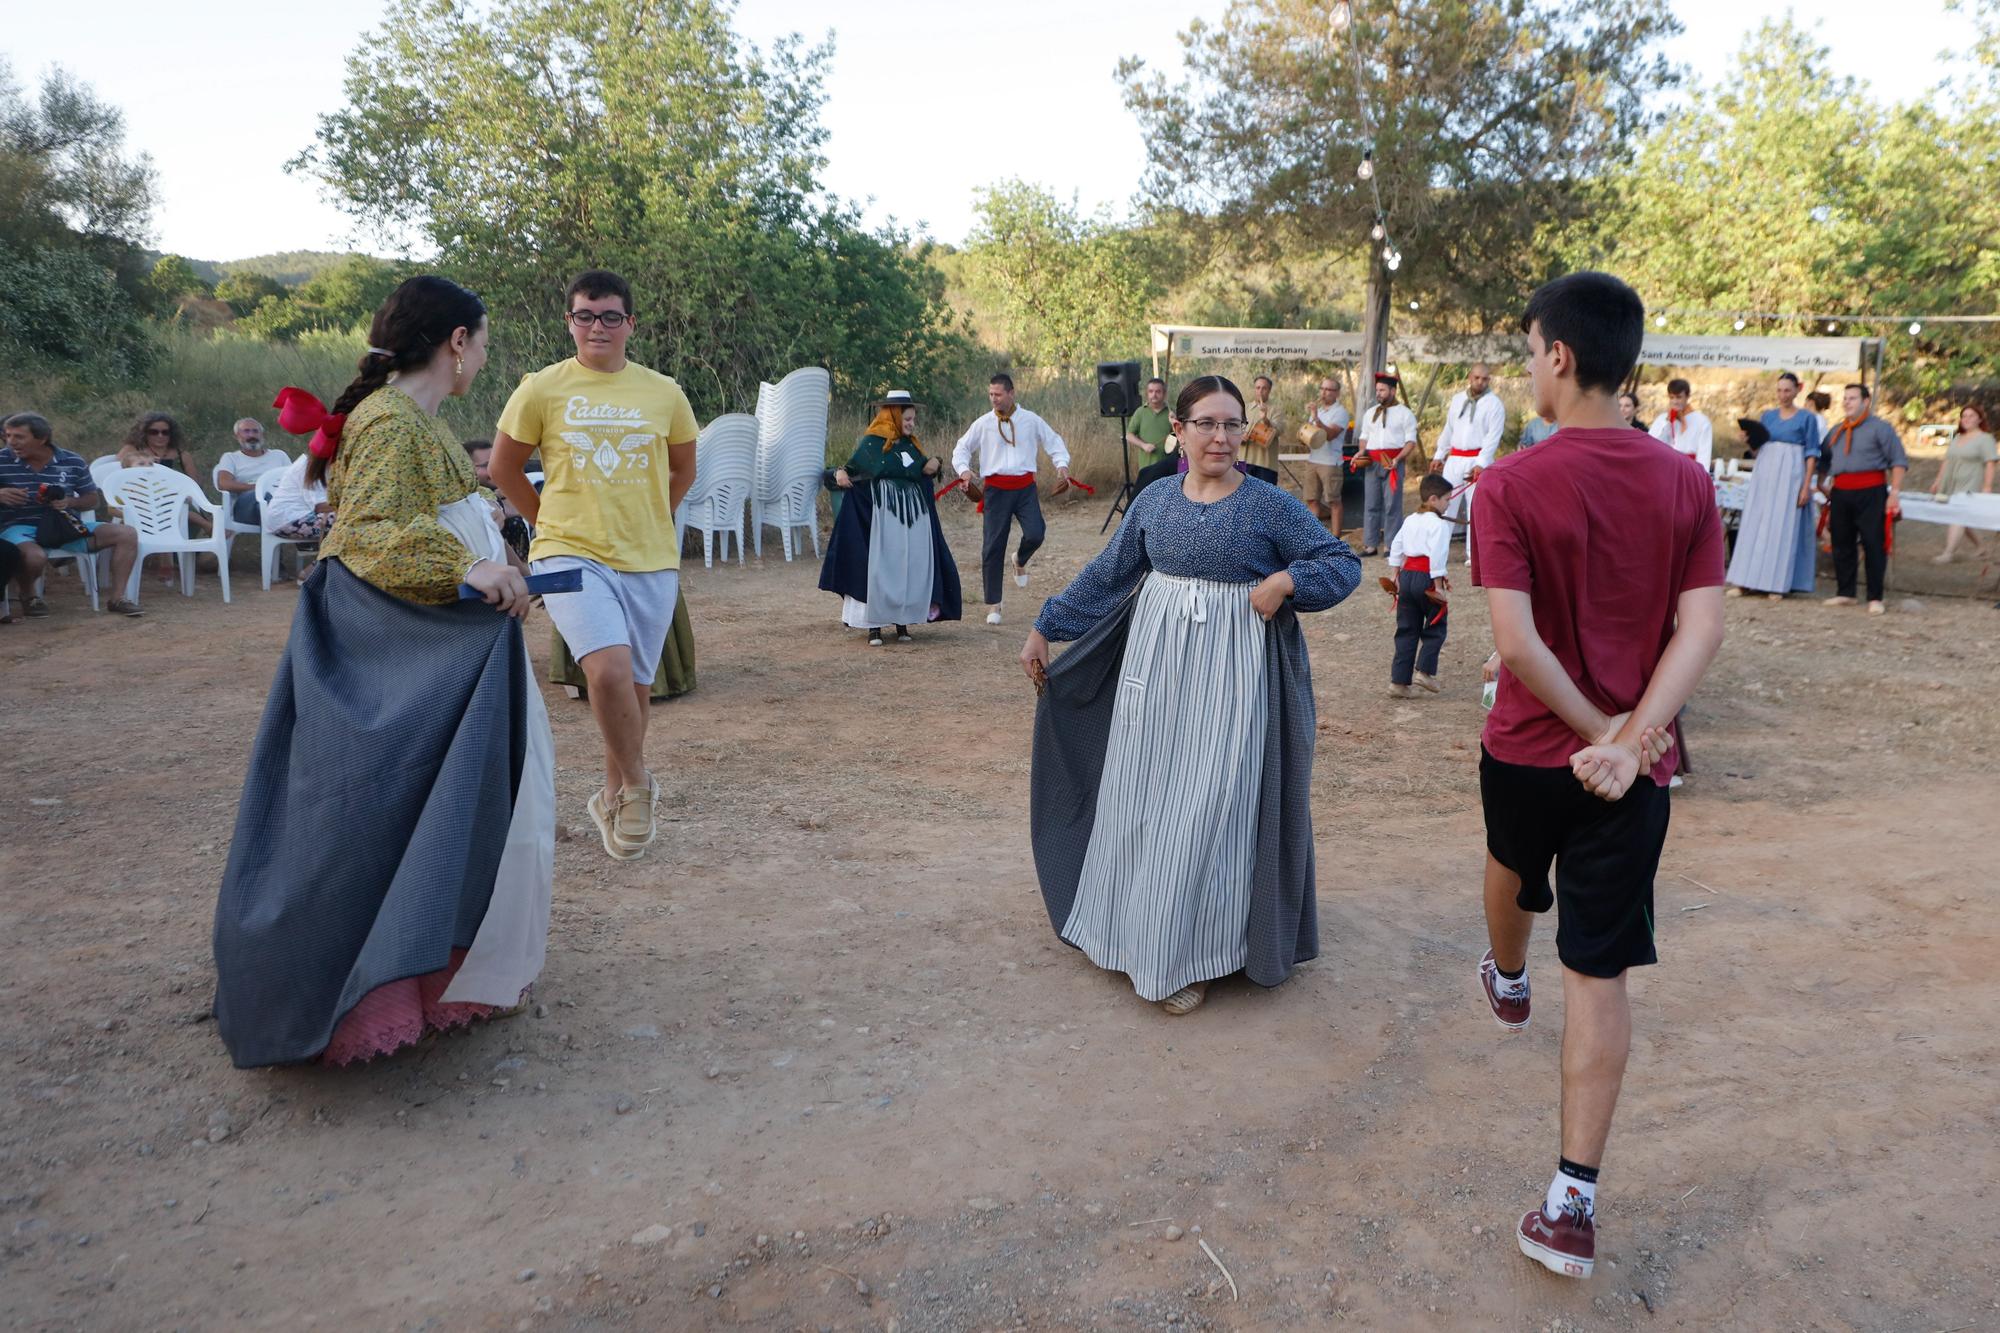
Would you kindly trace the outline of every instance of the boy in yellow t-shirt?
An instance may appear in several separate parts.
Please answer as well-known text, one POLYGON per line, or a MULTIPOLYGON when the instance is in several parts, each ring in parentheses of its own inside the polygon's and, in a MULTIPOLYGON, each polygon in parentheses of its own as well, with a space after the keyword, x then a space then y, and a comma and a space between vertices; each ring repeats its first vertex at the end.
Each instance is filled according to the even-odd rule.
POLYGON ((615 273, 594 269, 576 277, 567 294, 567 318, 578 355, 525 377, 502 412, 489 472, 508 501, 537 529, 529 554, 533 573, 575 569, 584 574, 582 591, 545 595, 544 606, 588 680, 590 702, 606 746, 607 782, 588 807, 608 855, 636 859, 654 838, 659 785, 645 765, 643 751, 652 682, 678 600, 679 537, 672 515, 694 480, 694 447, 698 429, 689 401, 672 378, 626 360, 625 350, 635 321, 629 285, 615 273), (539 447, 546 481, 539 495, 525 478, 525 462, 539 447))

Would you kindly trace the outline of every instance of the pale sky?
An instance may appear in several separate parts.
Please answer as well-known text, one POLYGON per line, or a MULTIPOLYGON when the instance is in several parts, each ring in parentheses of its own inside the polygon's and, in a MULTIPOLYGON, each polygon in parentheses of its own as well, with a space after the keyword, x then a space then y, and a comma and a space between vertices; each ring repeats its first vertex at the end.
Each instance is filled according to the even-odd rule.
MULTIPOLYGON (((1143 168, 1143 146, 1112 74, 1121 56, 1139 55, 1153 65, 1178 63, 1177 32, 1195 15, 1217 16, 1224 0, 1137 4, 1116 0, 1019 0, 1001 9, 918 0, 742 0, 737 31, 760 44, 795 30, 816 41, 831 26, 838 40, 824 120, 831 133, 824 185, 846 198, 871 199, 870 218, 892 216, 943 241, 960 242, 971 223, 975 189, 1012 175, 1039 182, 1083 203, 1125 211, 1143 168), (901 74, 907 88, 891 99, 880 92, 887 72, 901 74)), ((295 249, 341 249, 351 242, 351 222, 281 164, 311 142, 318 114, 340 106, 344 55, 383 12, 379 0, 274 7, 266 0, 194 0, 168 7, 153 0, 99 0, 84 12, 53 4, 15 6, 0 34, 18 80, 32 87, 49 65, 62 64, 127 113, 128 146, 153 154, 162 194, 154 219, 157 247, 211 261, 295 249)), ((1837 71, 1869 80, 1884 96, 1909 97, 1935 84, 1939 52, 1971 30, 1939 0, 1899 0, 1890 13, 1872 0, 1824 0, 1799 10, 1834 54, 1837 71)), ((1787 8, 1770 0, 1671 0, 1687 29, 1670 54, 1699 69, 1718 69, 1750 29, 1787 8)))

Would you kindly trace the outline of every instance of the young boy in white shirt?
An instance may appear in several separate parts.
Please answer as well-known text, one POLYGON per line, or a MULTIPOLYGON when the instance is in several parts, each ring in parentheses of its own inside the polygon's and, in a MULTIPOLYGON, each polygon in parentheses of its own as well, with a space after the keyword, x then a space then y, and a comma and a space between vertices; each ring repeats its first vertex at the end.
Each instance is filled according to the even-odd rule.
POLYGON ((1454 487, 1440 474, 1430 474, 1420 482, 1418 511, 1405 521, 1392 540, 1387 561, 1396 578, 1383 577, 1382 585, 1396 597, 1395 649, 1392 660, 1390 694, 1403 699, 1412 696, 1412 683, 1430 693, 1439 693, 1438 663, 1447 632, 1447 605, 1443 595, 1450 590, 1446 573, 1452 526, 1444 517, 1454 487))

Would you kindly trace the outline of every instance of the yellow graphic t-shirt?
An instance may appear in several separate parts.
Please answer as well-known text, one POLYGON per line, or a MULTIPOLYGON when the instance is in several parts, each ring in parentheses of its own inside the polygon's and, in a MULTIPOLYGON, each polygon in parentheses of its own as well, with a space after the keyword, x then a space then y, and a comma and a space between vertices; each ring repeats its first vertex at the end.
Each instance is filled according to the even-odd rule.
POLYGON ((626 573, 678 569, 680 543, 671 512, 668 446, 693 443, 699 430, 687 397, 672 378, 630 362, 615 374, 593 371, 572 358, 525 376, 502 412, 498 429, 521 443, 539 447, 545 477, 531 560, 560 555, 582 556, 626 573))

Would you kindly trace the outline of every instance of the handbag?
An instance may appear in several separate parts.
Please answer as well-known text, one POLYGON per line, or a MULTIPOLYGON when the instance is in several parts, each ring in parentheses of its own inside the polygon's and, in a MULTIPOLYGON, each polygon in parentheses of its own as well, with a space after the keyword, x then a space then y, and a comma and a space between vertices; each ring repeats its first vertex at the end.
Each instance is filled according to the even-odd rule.
POLYGON ((90 530, 70 511, 51 508, 36 522, 34 539, 36 544, 49 551, 57 550, 90 536, 90 530))

